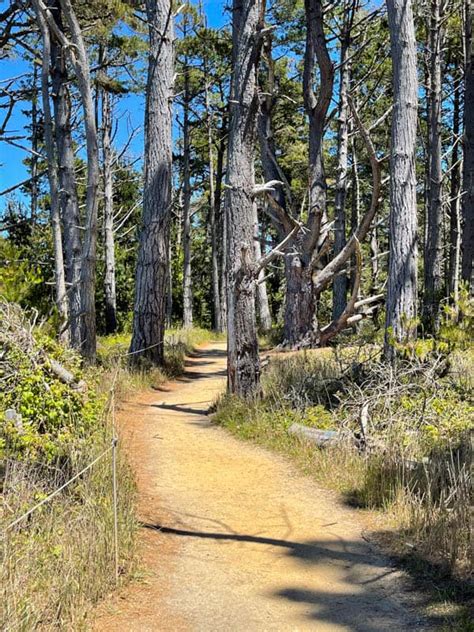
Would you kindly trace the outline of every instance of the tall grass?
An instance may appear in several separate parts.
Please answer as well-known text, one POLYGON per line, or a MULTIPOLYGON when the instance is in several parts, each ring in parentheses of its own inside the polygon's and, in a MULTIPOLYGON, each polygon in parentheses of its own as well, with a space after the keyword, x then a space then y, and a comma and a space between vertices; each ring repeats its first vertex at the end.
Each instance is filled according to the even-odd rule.
MULTIPOLYGON (((115 586, 115 575, 111 452, 69 487, 12 529, 6 530, 7 525, 45 497, 91 461, 111 443, 104 437, 103 441, 94 443, 70 456, 65 467, 34 464, 16 460, 7 460, 0 507, 0 528, 3 532, 0 550, 0 629, 8 631, 25 630, 81 629, 90 607, 115 586)), ((128 466, 120 455, 118 461, 118 510, 120 575, 126 578, 133 564, 134 536, 136 525, 134 515, 134 485, 128 466)))

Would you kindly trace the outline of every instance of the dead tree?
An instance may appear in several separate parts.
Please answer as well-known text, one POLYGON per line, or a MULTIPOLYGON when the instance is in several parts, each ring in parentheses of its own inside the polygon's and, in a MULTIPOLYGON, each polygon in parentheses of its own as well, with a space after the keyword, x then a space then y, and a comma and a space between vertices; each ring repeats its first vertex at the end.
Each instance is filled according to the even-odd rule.
POLYGON ((170 0, 147 0, 146 5, 149 29, 150 46, 146 94, 143 217, 135 284, 135 301, 132 338, 130 350, 132 362, 136 362, 141 358, 146 358, 154 364, 162 364, 164 360, 164 333, 166 318, 166 299, 169 263, 169 232, 172 203, 171 187, 172 179, 172 119, 171 115, 174 67, 173 26, 172 6, 170 0))
POLYGON ((386 307, 386 321, 385 352, 387 359, 393 359, 395 355, 394 341, 400 342, 415 335, 416 329, 415 321, 417 313, 417 215, 416 192, 416 142, 418 93, 416 47, 415 33, 411 0, 387 0, 387 4, 393 71, 393 91, 394 105, 392 118, 390 212, 390 250, 388 288, 386 307))
POLYGON ((470 0, 465 1, 465 43, 466 59, 464 81, 464 150, 462 214, 463 221, 462 234, 462 253, 461 278, 469 287, 471 296, 474 292, 474 109, 471 104, 474 103, 474 44, 473 31, 474 11, 470 0))
POLYGON ((61 218, 58 188, 58 166, 55 148, 49 90, 49 84, 51 57, 51 40, 48 26, 37 0, 33 0, 33 5, 37 22, 41 33, 43 48, 43 53, 41 77, 41 86, 43 117, 44 139, 45 149, 48 165, 48 177, 50 193, 50 212, 53 242, 55 279, 55 298, 60 319, 61 337, 64 341, 68 338, 66 329, 68 318, 68 311, 62 239, 61 218))

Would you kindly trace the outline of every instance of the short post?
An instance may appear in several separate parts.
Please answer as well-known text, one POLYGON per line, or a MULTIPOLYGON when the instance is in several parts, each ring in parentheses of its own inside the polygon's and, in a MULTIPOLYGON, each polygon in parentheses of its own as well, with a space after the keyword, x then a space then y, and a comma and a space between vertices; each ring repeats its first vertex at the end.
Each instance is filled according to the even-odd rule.
POLYGON ((116 457, 117 449, 117 439, 115 436, 113 439, 112 459, 113 477, 113 503, 114 525, 114 543, 115 565, 115 577, 116 583, 118 583, 119 577, 118 531, 118 518, 117 495, 117 478, 116 474, 117 456, 116 457))
POLYGON ((113 508, 114 530, 114 545, 115 567, 115 579, 117 585, 119 581, 119 555, 118 532, 118 509, 117 486, 117 450, 118 440, 116 435, 115 412, 115 401, 114 392, 112 392, 112 399, 111 403, 112 407, 112 427, 113 431, 112 444, 112 476, 113 498, 113 508))

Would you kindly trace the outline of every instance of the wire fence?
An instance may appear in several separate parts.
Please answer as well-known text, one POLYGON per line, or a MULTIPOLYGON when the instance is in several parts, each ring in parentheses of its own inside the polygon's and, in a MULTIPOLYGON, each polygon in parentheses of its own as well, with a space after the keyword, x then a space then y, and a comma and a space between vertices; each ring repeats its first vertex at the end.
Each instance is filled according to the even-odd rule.
POLYGON ((43 506, 50 502, 63 491, 84 475, 109 454, 112 453, 111 465, 112 483, 113 523, 114 556, 115 578, 117 584, 119 580, 119 543, 118 498, 117 459, 118 441, 115 412, 116 408, 115 394, 117 381, 120 369, 120 360, 126 357, 142 353, 150 349, 164 344, 164 340, 160 342, 137 350, 122 353, 117 356, 115 368, 104 413, 106 417, 111 416, 112 435, 110 445, 88 464, 66 481, 59 487, 4 527, 2 535, 4 538, 7 533, 19 525, 30 516, 43 506))

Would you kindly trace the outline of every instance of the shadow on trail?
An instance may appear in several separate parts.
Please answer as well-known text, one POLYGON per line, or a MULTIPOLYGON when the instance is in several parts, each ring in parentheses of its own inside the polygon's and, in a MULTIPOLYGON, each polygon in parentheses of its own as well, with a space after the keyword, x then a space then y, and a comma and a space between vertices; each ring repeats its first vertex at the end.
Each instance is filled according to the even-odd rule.
MULTIPOLYGON (((318 573, 318 565, 333 567, 347 586, 347 592, 333 592, 329 590, 310 590, 296 586, 288 586, 271 593, 271 597, 306 605, 303 610, 304 616, 314 622, 316 631, 318 621, 344 627, 354 632, 379 632, 393 629, 393 621, 402 614, 401 606, 392 600, 388 590, 390 584, 384 584, 383 580, 395 572, 396 568, 387 568, 387 560, 380 556, 373 554, 369 546, 362 542, 337 539, 300 542, 289 540, 247 534, 199 531, 169 527, 158 524, 142 523, 142 527, 178 537, 257 544, 285 549, 297 564, 314 567, 314 572, 318 573)), ((413 620, 414 625, 420 622, 413 620)), ((282 583, 286 580, 282 575, 282 583)))
POLYGON ((177 382, 190 382, 195 380, 214 379, 217 377, 225 377, 227 374, 227 370, 223 369, 216 370, 207 372, 201 372, 186 370, 181 376, 176 379, 177 382))
MULTIPOLYGON (((163 403, 150 405, 154 408, 158 408, 164 410, 169 410, 182 413, 202 416, 206 416, 209 410, 210 402, 206 401, 207 402, 201 402, 207 404, 206 408, 195 408, 185 403, 181 404, 169 404, 163 403)), ((193 404, 200 403, 198 402, 194 402, 193 404)))

